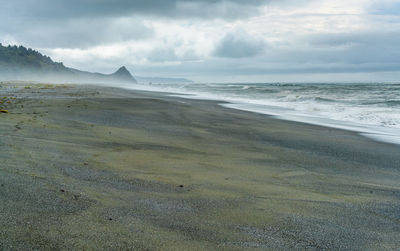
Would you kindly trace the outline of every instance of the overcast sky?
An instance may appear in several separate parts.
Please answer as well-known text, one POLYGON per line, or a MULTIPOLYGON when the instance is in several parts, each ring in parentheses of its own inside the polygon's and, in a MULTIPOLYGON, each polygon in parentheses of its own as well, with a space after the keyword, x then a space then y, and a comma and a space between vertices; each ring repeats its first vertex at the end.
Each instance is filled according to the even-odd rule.
POLYGON ((175 0, 0 0, 0 41, 4 44, 17 44, 34 48, 71 67, 92 71, 110 73, 124 64, 135 75, 150 76, 185 77, 201 82, 242 82, 301 81, 395 81, 400 79, 400 0, 175 0))

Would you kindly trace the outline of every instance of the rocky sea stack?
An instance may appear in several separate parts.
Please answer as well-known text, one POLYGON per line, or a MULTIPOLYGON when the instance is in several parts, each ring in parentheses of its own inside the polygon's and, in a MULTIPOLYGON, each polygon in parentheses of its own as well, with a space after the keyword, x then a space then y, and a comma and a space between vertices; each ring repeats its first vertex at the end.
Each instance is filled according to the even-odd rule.
POLYGON ((114 73, 109 76, 113 78, 116 80, 123 80, 125 82, 132 82, 136 83, 136 80, 132 75, 127 69, 125 66, 122 66, 114 73))

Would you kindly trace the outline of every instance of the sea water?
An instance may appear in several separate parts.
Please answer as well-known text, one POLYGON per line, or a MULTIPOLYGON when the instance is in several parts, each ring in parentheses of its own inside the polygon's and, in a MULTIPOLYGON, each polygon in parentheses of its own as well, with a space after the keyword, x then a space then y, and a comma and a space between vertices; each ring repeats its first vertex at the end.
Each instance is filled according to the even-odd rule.
POLYGON ((271 115, 283 119, 356 131, 374 139, 392 143, 400 144, 400 83, 257 83, 236 83, 232 84, 204 83, 170 84, 152 84, 138 84, 132 88, 137 89, 170 92, 186 98, 208 99, 230 102, 221 104, 226 107, 271 115))

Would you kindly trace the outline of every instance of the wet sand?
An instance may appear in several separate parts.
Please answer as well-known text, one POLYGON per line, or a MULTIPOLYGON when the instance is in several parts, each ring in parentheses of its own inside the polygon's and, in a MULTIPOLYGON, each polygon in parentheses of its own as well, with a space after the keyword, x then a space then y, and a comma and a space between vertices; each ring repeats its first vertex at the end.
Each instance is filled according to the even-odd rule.
POLYGON ((224 108, 213 101, 190 100, 153 93, 94 86, 32 85, 25 83, 2 83, 0 89, 1 108, 9 112, 0 114, 0 250, 30 249, 51 250, 57 249, 152 250, 210 250, 295 249, 394 250, 400 248, 400 147, 370 140, 352 132, 280 120, 263 115, 224 108))

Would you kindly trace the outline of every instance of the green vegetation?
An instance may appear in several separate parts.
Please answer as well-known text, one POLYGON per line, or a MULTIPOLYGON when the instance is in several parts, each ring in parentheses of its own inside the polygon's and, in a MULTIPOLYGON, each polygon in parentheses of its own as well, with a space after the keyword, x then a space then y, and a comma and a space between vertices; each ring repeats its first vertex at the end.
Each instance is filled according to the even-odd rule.
POLYGON ((60 72, 67 71, 67 68, 61 63, 54 62, 49 56, 43 55, 39 52, 23 46, 10 46, 5 47, 0 42, 0 67, 2 71, 11 72, 23 70, 36 71, 44 71, 46 72, 51 71, 55 71, 60 72))
POLYGON ((9 79, 16 80, 37 80, 42 82, 53 81, 76 82, 84 82, 105 83, 114 81, 132 83, 136 83, 135 79, 125 67, 121 67, 118 71, 112 74, 90 73, 91 72, 82 71, 64 66, 63 63, 55 62, 49 57, 35 50, 21 46, 3 46, 0 42, 0 79, 5 80, 9 79))

